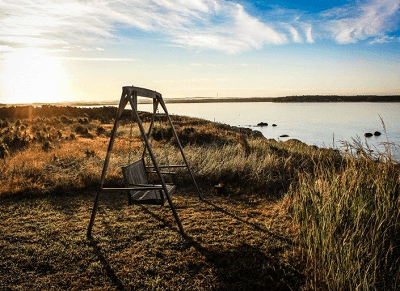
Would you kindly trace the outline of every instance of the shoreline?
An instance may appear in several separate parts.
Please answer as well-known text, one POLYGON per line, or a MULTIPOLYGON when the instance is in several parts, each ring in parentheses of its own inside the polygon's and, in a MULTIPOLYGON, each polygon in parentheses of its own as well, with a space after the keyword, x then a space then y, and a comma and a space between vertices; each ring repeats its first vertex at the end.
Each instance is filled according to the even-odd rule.
MULTIPOLYGON (((384 95, 380 96, 376 95, 358 95, 352 96, 330 95, 304 95, 302 96, 269 97, 226 97, 222 98, 208 97, 201 97, 165 98, 165 103, 230 103, 253 102, 291 103, 324 103, 361 102, 380 102, 385 103, 400 102, 400 95, 384 95)), ((16 106, 14 107, 25 106, 45 106, 43 105, 59 106, 118 106, 118 100, 113 101, 87 102, 66 102, 44 103, 39 102, 31 103, 22 103, 18 104, 0 103, 0 107, 9 107, 16 106)), ((139 100, 140 103, 152 103, 150 102, 143 102, 143 100, 139 100)))

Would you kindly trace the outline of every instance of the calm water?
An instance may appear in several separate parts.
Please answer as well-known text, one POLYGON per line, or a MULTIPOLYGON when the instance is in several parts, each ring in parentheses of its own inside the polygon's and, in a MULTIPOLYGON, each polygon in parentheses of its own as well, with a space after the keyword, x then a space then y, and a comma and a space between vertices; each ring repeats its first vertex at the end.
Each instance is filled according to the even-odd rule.
MULTIPOLYGON (((363 143, 367 142, 374 150, 383 150, 382 143, 389 142, 400 145, 400 103, 279 103, 261 102, 251 103, 230 103, 166 104, 170 114, 186 115, 237 126, 243 126, 261 131, 265 137, 283 140, 288 138, 280 138, 280 135, 287 134, 291 138, 297 139, 311 145, 339 148, 342 140, 352 142, 352 138, 360 138, 363 143), (364 138, 364 133, 369 132, 373 133, 377 131, 383 132, 380 137, 364 138), (270 125, 266 127, 255 127, 258 122, 266 122, 270 125), (380 116, 386 126, 386 136, 383 126, 380 116), (272 127, 273 122, 278 126, 272 127)), ((139 110, 152 110, 149 104, 139 104, 139 110)), ((400 155, 398 150, 394 153, 398 159, 400 155)))

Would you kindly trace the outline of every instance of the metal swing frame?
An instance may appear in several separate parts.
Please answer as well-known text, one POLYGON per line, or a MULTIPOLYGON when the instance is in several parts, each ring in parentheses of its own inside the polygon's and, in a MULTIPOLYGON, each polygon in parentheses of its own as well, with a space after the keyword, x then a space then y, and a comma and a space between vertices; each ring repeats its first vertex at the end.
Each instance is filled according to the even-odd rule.
POLYGON ((182 167, 186 168, 196 188, 199 198, 203 200, 201 192, 195 180, 189 165, 167 109, 161 94, 155 91, 143 88, 131 86, 124 86, 122 89, 122 94, 113 127, 101 176, 100 185, 96 195, 87 232, 87 238, 91 237, 92 231, 101 193, 120 192, 124 191, 128 193, 128 197, 138 197, 137 192, 142 196, 145 192, 158 198, 154 200, 148 200, 142 203, 138 200, 130 204, 150 204, 163 205, 166 199, 171 209, 182 236, 185 236, 184 230, 180 220, 170 196, 175 189, 175 185, 171 185, 165 182, 163 175, 166 173, 160 170, 166 168, 175 168, 182 167), (104 183, 116 135, 119 122, 128 119, 137 122, 144 144, 144 149, 142 159, 123 168, 124 177, 127 187, 119 188, 108 188, 104 187, 104 183), (159 105, 163 108, 164 112, 180 151, 184 165, 176 165, 160 166, 156 159, 149 140, 159 105), (139 116, 137 108, 139 96, 153 99, 153 112, 150 125, 147 134, 139 116), (159 184, 155 184, 129 183, 129 170, 136 171, 138 167, 145 169, 151 168, 158 178, 159 184), (151 159, 153 166, 149 167, 144 165, 144 157, 147 151, 151 159), (128 103, 129 103, 132 110, 131 115, 123 115, 124 110, 128 103), (140 160, 143 165, 140 165, 140 160))

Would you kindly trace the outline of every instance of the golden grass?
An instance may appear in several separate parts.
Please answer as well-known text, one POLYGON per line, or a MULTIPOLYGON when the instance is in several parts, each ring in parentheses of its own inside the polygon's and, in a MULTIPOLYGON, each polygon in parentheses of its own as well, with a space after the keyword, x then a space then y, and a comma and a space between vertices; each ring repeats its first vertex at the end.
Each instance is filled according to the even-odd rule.
MULTIPOLYGON (((228 126, 174 115, 173 120, 196 179, 206 197, 206 203, 197 200, 189 175, 180 170, 178 182, 180 190, 173 199, 189 240, 181 238, 168 207, 129 207, 124 194, 103 195, 93 231, 94 240, 86 240, 85 234, 109 139, 114 108, 82 109, 45 107, 42 111, 28 108, 23 112, 14 111, 14 117, 2 108, 1 113, 9 118, 0 120, 0 192, 2 220, 0 230, 4 235, 0 241, 0 290, 25 289, 117 290, 128 289, 161 290, 394 290, 400 286, 400 197, 400 167, 392 162, 390 153, 373 154, 355 142, 347 155, 328 149, 321 149, 293 140, 282 142, 249 136, 235 131, 228 126), (226 185, 225 191, 215 196, 213 186, 219 183, 226 185), (29 115, 29 119, 15 118, 29 115)), ((139 157, 143 148, 138 130, 125 123, 120 126, 105 182, 109 186, 123 186, 120 166, 139 157)), ((181 164, 178 150, 170 132, 162 122, 157 124, 154 133, 154 150, 160 163, 181 164)), ((142 114, 142 119, 148 121, 148 114, 142 114)))
POLYGON ((293 200, 293 213, 300 226, 300 240, 304 247, 304 254, 314 275, 309 277, 310 283, 315 289, 326 288, 330 290, 397 290, 400 285, 400 198, 399 194, 400 176, 399 166, 391 162, 379 163, 370 158, 365 157, 356 159, 352 157, 338 169, 334 167, 315 167, 314 172, 301 175, 299 183, 299 188, 292 191, 291 196, 293 200))

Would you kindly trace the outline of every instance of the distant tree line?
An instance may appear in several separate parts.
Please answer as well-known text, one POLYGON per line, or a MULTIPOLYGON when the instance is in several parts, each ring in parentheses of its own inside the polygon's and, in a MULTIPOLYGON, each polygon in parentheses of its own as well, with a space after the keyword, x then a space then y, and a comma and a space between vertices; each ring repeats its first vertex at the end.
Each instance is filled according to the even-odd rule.
POLYGON ((290 96, 273 98, 273 102, 400 102, 400 95, 388 95, 384 96, 370 95, 343 96, 333 95, 304 95, 302 96, 290 96))
POLYGON ((335 95, 305 95, 301 96, 272 97, 231 97, 219 98, 207 97, 185 98, 169 98, 165 99, 167 103, 221 103, 244 102, 400 102, 400 95, 387 95, 385 96, 369 95, 343 96, 335 95))

